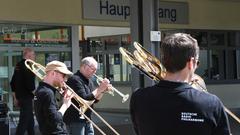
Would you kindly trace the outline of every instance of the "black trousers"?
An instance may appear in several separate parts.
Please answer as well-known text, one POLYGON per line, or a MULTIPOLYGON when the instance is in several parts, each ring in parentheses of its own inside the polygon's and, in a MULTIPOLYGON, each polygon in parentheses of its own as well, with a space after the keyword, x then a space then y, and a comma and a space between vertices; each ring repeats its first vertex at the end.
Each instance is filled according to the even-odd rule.
POLYGON ((20 114, 19 121, 16 131, 16 135, 24 135, 24 134, 27 130, 28 135, 34 135, 34 122, 33 107, 32 100, 31 98, 27 98, 25 99, 20 99, 18 100, 20 108, 20 114))

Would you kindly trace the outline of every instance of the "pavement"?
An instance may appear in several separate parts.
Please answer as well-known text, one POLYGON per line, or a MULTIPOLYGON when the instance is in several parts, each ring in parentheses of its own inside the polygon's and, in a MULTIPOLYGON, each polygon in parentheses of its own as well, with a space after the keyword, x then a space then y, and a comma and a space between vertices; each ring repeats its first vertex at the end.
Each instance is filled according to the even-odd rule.
MULTIPOLYGON (((102 116, 118 133, 122 135, 135 135, 134 130, 133 130, 131 121, 130 116, 127 112, 121 113, 123 112, 119 113, 113 112, 115 113, 105 112, 99 112, 100 116, 102 116)), ((16 127, 18 121, 18 117, 10 117, 5 123, 9 123, 9 129, 7 125, 7 124, 4 125, 1 121, 0 128, 1 135, 15 135, 16 127)), ((240 123, 239 123, 230 116, 229 115, 229 120, 232 133, 232 135, 240 135, 240 123)), ((95 116, 93 116, 93 121, 108 135, 114 135, 114 133, 100 120, 95 116)), ((40 135, 37 122, 35 120, 35 135, 40 135)), ((239 118, 240 116, 240 109, 235 109, 231 111, 238 116, 239 118)), ((101 133, 96 130, 98 129, 95 129, 95 135, 101 135, 101 133)))

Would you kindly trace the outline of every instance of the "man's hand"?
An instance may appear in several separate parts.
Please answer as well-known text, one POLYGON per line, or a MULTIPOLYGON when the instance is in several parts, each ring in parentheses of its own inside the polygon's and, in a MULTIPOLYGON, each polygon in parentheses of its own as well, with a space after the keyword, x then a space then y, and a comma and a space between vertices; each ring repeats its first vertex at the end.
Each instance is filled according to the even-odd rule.
POLYGON ((69 108, 71 104, 71 100, 74 95, 71 91, 67 90, 65 90, 63 97, 63 104, 59 110, 59 112, 61 112, 63 116, 65 112, 68 108, 69 108))
POLYGON ((110 83, 110 81, 106 78, 104 78, 101 82, 98 88, 98 91, 101 93, 103 93, 109 90, 112 86, 110 83))
POLYGON ((109 83, 111 82, 106 78, 104 78, 101 82, 98 88, 97 89, 93 91, 94 97, 95 95, 95 99, 100 100, 105 92, 108 91, 109 91, 109 89, 113 86, 109 83))
POLYGON ((65 90, 63 98, 63 104, 66 104, 67 108, 70 107, 71 103, 71 98, 74 96, 72 92, 68 90, 65 90))

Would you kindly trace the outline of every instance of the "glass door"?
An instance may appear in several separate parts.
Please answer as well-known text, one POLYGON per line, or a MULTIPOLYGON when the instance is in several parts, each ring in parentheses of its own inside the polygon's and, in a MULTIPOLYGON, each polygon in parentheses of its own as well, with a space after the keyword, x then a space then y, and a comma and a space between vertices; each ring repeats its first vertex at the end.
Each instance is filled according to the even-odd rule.
POLYGON ((22 57, 20 52, 12 52, 6 49, 5 51, 0 51, 0 101, 7 103, 10 110, 15 110, 15 107, 13 107, 12 94, 12 92, 9 84, 11 80, 14 69, 14 68, 16 64, 22 57))
POLYGON ((8 74, 8 57, 7 53, 8 55, 7 51, 0 51, 0 100, 4 102, 8 103, 8 99, 9 101, 7 94, 8 96, 9 91, 9 87, 8 83, 9 85, 8 74))

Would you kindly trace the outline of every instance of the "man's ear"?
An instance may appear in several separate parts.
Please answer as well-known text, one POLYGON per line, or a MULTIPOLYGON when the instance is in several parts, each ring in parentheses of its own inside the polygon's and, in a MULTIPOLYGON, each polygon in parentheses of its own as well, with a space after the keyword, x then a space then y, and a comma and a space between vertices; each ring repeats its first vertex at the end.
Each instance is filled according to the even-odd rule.
POLYGON ((192 58, 187 62, 186 66, 187 64, 188 69, 190 69, 190 70, 194 68, 194 64, 192 58))

